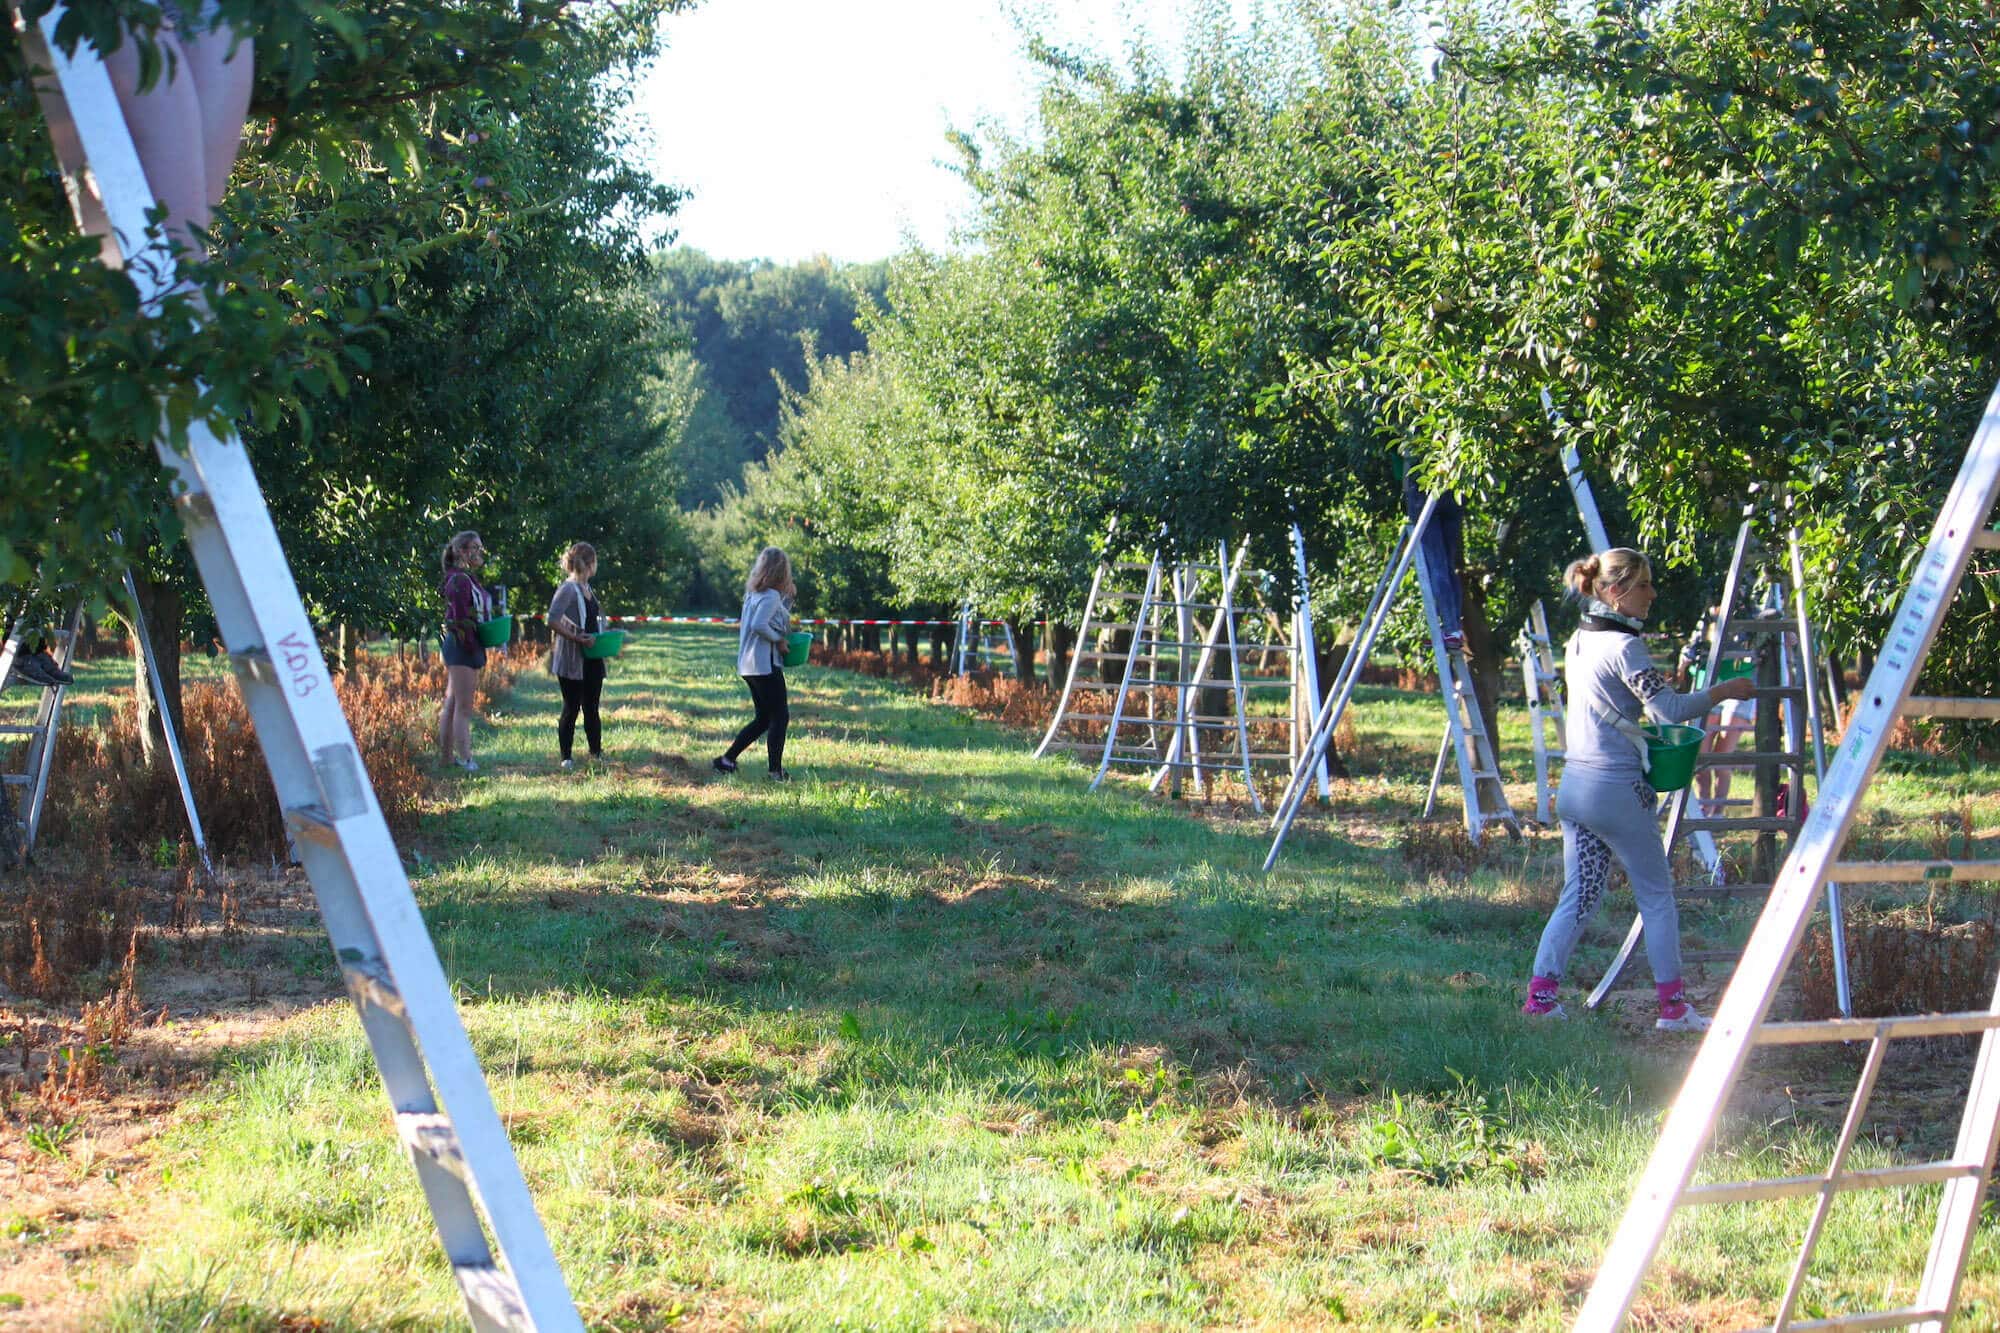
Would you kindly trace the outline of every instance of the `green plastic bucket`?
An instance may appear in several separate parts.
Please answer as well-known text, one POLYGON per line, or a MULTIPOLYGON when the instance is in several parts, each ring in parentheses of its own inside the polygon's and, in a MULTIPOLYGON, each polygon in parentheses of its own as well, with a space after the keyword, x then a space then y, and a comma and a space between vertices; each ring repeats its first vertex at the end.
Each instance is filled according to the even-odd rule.
POLYGON ((807 664, 814 635, 801 631, 788 634, 787 647, 783 663, 784 667, 800 667, 807 664))
POLYGON ((511 642, 514 621, 511 613, 494 617, 478 623, 476 627, 478 642, 485 647, 499 647, 511 642))
POLYGON ((627 631, 620 629, 606 629, 597 632, 592 643, 582 648, 582 656, 586 659, 604 659, 617 656, 622 650, 626 639, 627 631))
POLYGON ((1656 791, 1665 792, 1680 790, 1690 785, 1696 766, 1696 762, 1705 734, 1701 728, 1687 725, 1646 725, 1641 728, 1647 738, 1650 764, 1647 781, 1656 791))

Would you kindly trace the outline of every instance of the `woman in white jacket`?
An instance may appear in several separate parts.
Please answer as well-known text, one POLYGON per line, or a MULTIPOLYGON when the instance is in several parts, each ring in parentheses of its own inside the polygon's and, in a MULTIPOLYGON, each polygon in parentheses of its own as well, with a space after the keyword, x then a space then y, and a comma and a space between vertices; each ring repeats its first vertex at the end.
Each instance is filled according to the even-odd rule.
POLYGON ((779 548, 769 545, 760 552, 750 571, 740 618, 737 669, 750 690, 756 715, 740 730, 728 750, 711 763, 719 773, 735 773, 738 756, 761 736, 766 738, 769 778, 782 781, 790 778, 783 766, 783 753, 789 718, 788 703, 782 660, 791 625, 791 607, 797 595, 787 555, 779 548))

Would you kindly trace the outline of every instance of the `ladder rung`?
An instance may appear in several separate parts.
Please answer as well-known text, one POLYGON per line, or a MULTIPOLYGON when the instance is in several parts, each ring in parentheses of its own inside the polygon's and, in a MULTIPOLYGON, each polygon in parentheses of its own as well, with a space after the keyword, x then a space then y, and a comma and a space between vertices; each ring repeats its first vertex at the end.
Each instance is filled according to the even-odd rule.
POLYGON ((24 774, 5 774, 0 776, 0 782, 9 785, 26 786, 31 784, 31 778, 24 774))
POLYGON ((1125 571, 1145 571, 1150 572, 1153 566, 1150 562, 1117 562, 1111 566, 1114 570, 1125 571))
POLYGON ((1122 591, 1100 590, 1097 596, 1100 601, 1116 600, 1127 601, 1139 601, 1144 599, 1144 593, 1135 591, 1122 591))
POLYGON ((2000 549, 2000 532, 1992 529, 1983 529, 1974 536, 1974 548, 1986 550, 2000 549))
POLYGON ((1937 1161, 1919 1164, 1839 1172, 1830 1182, 1824 1175, 1801 1176, 1688 1187, 1681 1201, 1686 1204, 1741 1203, 1797 1197, 1819 1193, 1830 1184, 1835 1192, 1860 1189, 1885 1189, 1930 1184, 1953 1179, 1975 1178, 1983 1172, 1983 1164, 1948 1161, 1937 1161))
POLYGON ((1223 772, 1240 771, 1240 763, 1218 757, 1215 761, 1168 761, 1156 758, 1150 759, 1138 756, 1129 757, 1113 755, 1111 762, 1145 766, 1223 772))
POLYGON ((42 733, 44 728, 38 725, 0 725, 0 735, 38 735, 42 733))
POLYGON ((1832 1316, 1805 1320, 1792 1320, 1786 1324, 1787 1330, 1860 1330, 1904 1328, 1945 1318, 1951 1312, 1943 1308, 1907 1307, 1900 1309, 1832 1316))
POLYGON ((454 1275, 467 1302, 485 1313, 493 1326, 508 1329, 529 1327, 531 1321, 517 1285, 511 1276, 492 1264, 454 1265, 454 1275))
POLYGON ((1674 892, 1677 897, 1692 899, 1725 899, 1767 896, 1773 886, 1767 883, 1725 885, 1703 884, 1676 886, 1674 892))
POLYGON ((1878 1018, 1852 1018, 1811 1021, 1766 1023, 1755 1030, 1754 1040, 1757 1045, 1794 1045, 1917 1037, 1967 1035, 2000 1028, 2000 1013, 1985 1011, 1964 1011, 1878 1018))
POLYGON ((2000 719, 2000 699, 1958 698, 1927 696, 1912 696, 1905 700, 1901 710, 1903 716, 1954 719, 1989 720, 2000 719))
POLYGON ((1801 753, 1783 752, 1730 751, 1718 753, 1704 753, 1697 756, 1696 764, 1697 768, 1736 768, 1767 764, 1803 767, 1806 757, 1801 753))
POLYGON ((398 1134, 412 1155, 428 1158, 454 1177, 471 1184, 470 1176, 456 1132, 448 1117, 439 1112, 398 1112, 395 1116, 398 1134))
POLYGON ((1793 831, 1800 827, 1803 819, 1788 817, 1718 817, 1714 818, 1684 819, 1679 826, 1681 832, 1712 832, 1752 831, 1767 832, 1793 831))
POLYGON ((1878 862, 1837 862, 1829 870, 1827 879, 1837 882, 1891 883, 1900 882, 2000 880, 2000 861, 1986 860, 1942 861, 1898 860, 1878 862))
POLYGON ((1102 751, 1105 743, 1101 740, 1093 741, 1068 741, 1056 740, 1048 742, 1045 748, 1053 750, 1102 751))
POLYGON ((1799 623, 1795 617, 1742 616, 1730 618, 1724 634, 1731 636, 1741 633, 1797 633, 1799 623))
POLYGON ((350 994, 357 1006, 372 1006, 400 1020, 407 1021, 407 1011, 401 995, 389 977, 381 961, 343 961, 341 965, 344 979, 350 994))
POLYGON ((1199 642, 1191 642, 1145 639, 1135 643, 1135 647, 1158 649, 1169 649, 1199 651, 1205 648, 1215 646, 1199 642))
POLYGON ((1757 686, 1754 690, 1754 699, 1789 699, 1804 700, 1805 694, 1803 687, 1791 686, 1757 686))

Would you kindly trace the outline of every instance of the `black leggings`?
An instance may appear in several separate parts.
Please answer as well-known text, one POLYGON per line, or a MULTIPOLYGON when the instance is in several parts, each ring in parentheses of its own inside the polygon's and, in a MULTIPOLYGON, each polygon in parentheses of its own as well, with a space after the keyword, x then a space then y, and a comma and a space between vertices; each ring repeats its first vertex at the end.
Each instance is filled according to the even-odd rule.
POLYGON ((601 671, 589 671, 587 663, 585 679, 558 678, 563 701, 558 730, 561 759, 571 760, 576 720, 581 709, 589 753, 593 758, 601 756, 600 700, 605 677, 601 671))
POLYGON ((769 770, 777 772, 783 769, 783 753, 789 718, 786 684, 782 670, 775 667, 768 675, 743 677, 750 691, 755 708, 755 717, 737 735, 725 756, 732 762, 761 735, 766 735, 769 770))

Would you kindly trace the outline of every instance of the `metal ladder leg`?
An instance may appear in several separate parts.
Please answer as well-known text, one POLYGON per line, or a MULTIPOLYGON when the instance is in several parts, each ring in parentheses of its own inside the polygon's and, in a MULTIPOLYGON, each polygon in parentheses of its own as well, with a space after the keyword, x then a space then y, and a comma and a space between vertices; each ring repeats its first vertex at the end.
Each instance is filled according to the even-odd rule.
MULTIPOLYGON (((514 1157, 337 698, 260 489, 239 441, 218 438, 199 420, 189 423, 184 454, 163 437, 154 445, 170 476, 189 544, 213 606, 273 781, 393 1107, 396 1130, 409 1151, 474 1326, 478 1330, 581 1330, 581 1324, 514 1157), (502 1269, 487 1242, 478 1203, 508 1265, 502 1269)), ((36 57, 50 65, 115 236, 130 244, 145 236, 145 214, 154 202, 103 64, 85 46, 66 58, 52 38, 65 10, 58 4, 33 28, 36 57)), ((128 253, 126 267, 149 300, 170 277, 170 263, 128 253)))

